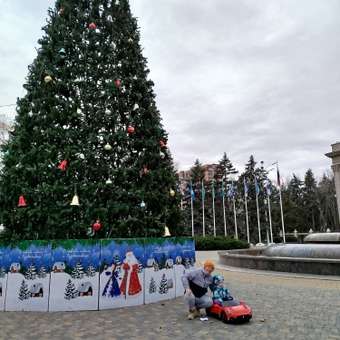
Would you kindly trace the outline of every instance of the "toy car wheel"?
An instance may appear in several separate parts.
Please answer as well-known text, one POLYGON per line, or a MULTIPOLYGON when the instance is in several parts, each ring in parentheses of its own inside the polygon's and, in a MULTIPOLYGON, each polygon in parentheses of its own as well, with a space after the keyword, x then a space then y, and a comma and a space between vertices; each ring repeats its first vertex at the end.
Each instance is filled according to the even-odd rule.
POLYGON ((222 322, 227 323, 228 321, 228 319, 226 313, 221 313, 221 316, 220 317, 222 322))

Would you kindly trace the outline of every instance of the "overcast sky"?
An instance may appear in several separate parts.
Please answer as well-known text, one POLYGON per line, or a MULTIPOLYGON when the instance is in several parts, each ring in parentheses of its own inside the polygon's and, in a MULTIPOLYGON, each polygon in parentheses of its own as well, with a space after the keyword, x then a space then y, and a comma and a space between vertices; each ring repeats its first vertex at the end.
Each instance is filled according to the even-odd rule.
MULTIPOLYGON (((264 160, 267 166, 278 159, 284 176, 294 172, 302 175, 309 166, 319 175, 329 168, 330 162, 323 154, 330 150, 330 144, 340 139, 340 0, 211 0, 207 1, 187 0, 131 0, 132 9, 139 22, 144 50, 144 55, 148 58, 157 97, 157 103, 162 115, 165 127, 169 134, 169 144, 179 169, 187 169, 197 157, 204 163, 217 162, 225 150, 237 167, 242 168, 252 153, 258 161, 264 160)), ((16 97, 24 95, 22 84, 27 73, 27 67, 36 55, 37 40, 42 34, 40 28, 45 22, 48 6, 54 6, 54 0, 0 0, 0 105, 15 103, 16 97)), ((10 114, 13 109, 0 109, 1 113, 10 114)))

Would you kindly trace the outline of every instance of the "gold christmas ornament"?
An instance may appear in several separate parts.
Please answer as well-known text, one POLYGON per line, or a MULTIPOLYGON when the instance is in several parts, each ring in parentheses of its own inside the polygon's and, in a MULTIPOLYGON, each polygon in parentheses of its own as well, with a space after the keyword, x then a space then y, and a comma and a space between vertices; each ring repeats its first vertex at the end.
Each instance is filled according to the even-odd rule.
POLYGON ((173 189, 170 189, 170 193, 169 191, 171 197, 173 197, 177 194, 176 193, 173 189))
POLYGON ((163 238, 164 237, 170 237, 171 235, 168 227, 166 226, 165 225, 164 232, 163 238))
POLYGON ((53 80, 51 76, 50 75, 46 75, 44 79, 45 83, 49 83, 53 80))

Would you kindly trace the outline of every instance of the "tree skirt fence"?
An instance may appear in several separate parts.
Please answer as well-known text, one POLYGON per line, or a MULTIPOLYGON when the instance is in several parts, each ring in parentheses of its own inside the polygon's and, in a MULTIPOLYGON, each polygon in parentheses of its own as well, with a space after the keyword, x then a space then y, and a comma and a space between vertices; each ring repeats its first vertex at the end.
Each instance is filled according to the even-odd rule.
POLYGON ((195 264, 195 246, 192 238, 146 238, 140 239, 67 240, 55 241, 25 241, 9 245, 0 245, 0 311, 68 311, 108 309, 145 304, 173 298, 183 295, 184 291, 181 281, 181 276, 187 271, 192 270, 195 264))

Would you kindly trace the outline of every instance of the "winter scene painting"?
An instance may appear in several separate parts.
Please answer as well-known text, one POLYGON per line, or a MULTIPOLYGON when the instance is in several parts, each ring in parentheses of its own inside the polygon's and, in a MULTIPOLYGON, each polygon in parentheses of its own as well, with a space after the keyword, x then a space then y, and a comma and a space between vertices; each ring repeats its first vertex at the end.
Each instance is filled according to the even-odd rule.
POLYGON ((9 258, 7 254, 8 254, 8 248, 4 246, 0 245, 0 311, 3 311, 5 306, 6 291, 7 281, 7 274, 10 264, 9 258))
POLYGON ((14 245, 7 249, 6 261, 9 268, 7 284, 7 292, 5 305, 6 311, 48 311, 50 275, 51 261, 51 245, 46 241, 24 241, 14 245))
POLYGON ((176 247, 171 239, 145 239, 145 256, 146 260, 145 277, 145 303, 150 303, 175 298, 175 281, 174 262, 176 258, 176 247))
POLYGON ((187 238, 178 238, 173 240, 176 251, 176 255, 175 260, 174 267, 176 282, 176 297, 184 295, 184 289, 181 278, 188 271, 192 271, 195 267, 195 244, 193 239, 187 238))
POLYGON ((50 294, 49 311, 55 311, 92 310, 98 310, 98 304, 99 275, 100 259, 100 242, 93 240, 69 240, 67 241, 55 241, 52 246, 52 258, 51 277, 50 294))
POLYGON ((143 239, 136 240, 134 239, 119 239, 115 240, 101 240, 101 263, 100 286, 99 309, 105 309, 129 306, 140 305, 144 303, 144 268, 145 264, 144 251, 144 244, 143 239))

